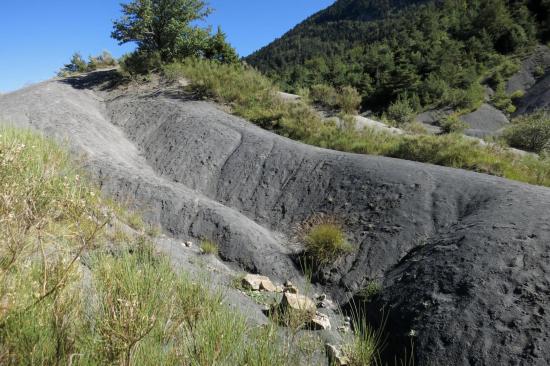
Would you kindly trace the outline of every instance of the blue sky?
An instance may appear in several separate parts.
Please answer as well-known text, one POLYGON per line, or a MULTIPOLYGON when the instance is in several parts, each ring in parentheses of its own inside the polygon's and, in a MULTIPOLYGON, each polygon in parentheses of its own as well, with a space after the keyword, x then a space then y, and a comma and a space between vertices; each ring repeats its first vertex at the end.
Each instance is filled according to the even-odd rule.
MULTIPOLYGON (((117 57, 131 50, 131 45, 119 46, 110 37, 112 22, 119 14, 121 0, 95 0, 90 1, 78 0, 0 0, 0 92, 12 91, 28 84, 51 78, 75 51, 80 51, 83 55, 98 54, 105 49, 109 50, 117 57)), ((217 10, 206 22, 214 26, 221 25, 240 55, 245 56, 284 34, 288 30, 310 15, 332 4, 335 0, 210 0, 211 6, 217 10)))

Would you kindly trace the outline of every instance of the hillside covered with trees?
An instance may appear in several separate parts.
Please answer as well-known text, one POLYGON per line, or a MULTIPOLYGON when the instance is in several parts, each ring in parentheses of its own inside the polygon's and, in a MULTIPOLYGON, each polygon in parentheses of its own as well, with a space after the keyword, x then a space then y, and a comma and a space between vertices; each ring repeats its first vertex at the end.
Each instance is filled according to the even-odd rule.
POLYGON ((357 89, 362 96, 363 108, 380 112, 384 111, 390 106, 420 111, 441 106, 451 106, 458 110, 473 110, 484 100, 484 84, 496 91, 496 97, 508 101, 500 103, 500 108, 509 112, 513 109, 505 92, 504 83, 519 68, 519 59, 530 52, 536 44, 549 40, 549 22, 550 0, 447 0, 443 1, 423 0, 408 1, 396 0, 339 0, 330 7, 314 15, 271 44, 248 57, 245 61, 280 82, 285 89, 296 92, 301 88, 321 84, 329 84, 336 87, 351 86, 357 89))

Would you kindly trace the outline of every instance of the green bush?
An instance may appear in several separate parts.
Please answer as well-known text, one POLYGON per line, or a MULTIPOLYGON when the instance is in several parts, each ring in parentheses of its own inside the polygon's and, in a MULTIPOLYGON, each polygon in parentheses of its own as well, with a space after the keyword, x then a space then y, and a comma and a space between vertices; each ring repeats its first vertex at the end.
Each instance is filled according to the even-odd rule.
POLYGON ((305 242, 306 254, 308 255, 318 263, 322 265, 334 262, 344 255, 351 252, 353 248, 346 239, 344 234, 338 225, 330 223, 326 223, 324 224, 320 224, 311 228, 305 237, 305 242))
POLYGON ((349 114, 355 114, 359 109, 362 99, 357 89, 347 86, 337 89, 329 85, 323 84, 316 84, 311 87, 308 93, 306 93, 310 100, 325 107, 332 109, 338 109, 344 113, 349 114))
POLYGON ((163 67, 163 73, 170 80, 175 80, 180 77, 188 78, 190 82, 189 89, 204 97, 212 98, 221 103, 227 104, 234 108, 236 113, 252 120, 263 120, 277 114, 277 101, 275 88, 272 82, 253 69, 240 64, 225 64, 213 61, 193 58, 181 63, 174 63, 163 67))
POLYGON ((64 65, 64 67, 58 72, 58 76, 63 77, 69 76, 74 74, 86 72, 88 71, 88 65, 80 53, 76 52, 78 53, 74 53, 69 63, 64 65))
POLYGON ((90 56, 87 63, 79 53, 75 53, 72 57, 70 63, 65 65, 58 73, 58 77, 65 77, 82 73, 93 71, 102 68, 113 67, 117 65, 117 62, 111 55, 108 51, 103 51, 102 55, 96 56, 90 56))
POLYGON ((403 98, 399 98, 389 106, 386 112, 386 117, 393 121, 399 126, 409 123, 413 122, 415 111, 411 105, 408 99, 403 98))
POLYGON ((539 65, 535 68, 534 73, 534 77, 538 79, 544 76, 546 72, 545 68, 541 65, 539 65))
POLYGON ((511 146, 516 148, 539 153, 543 152, 543 151, 550 141, 550 115, 546 112, 542 111, 526 116, 521 117, 515 120, 513 124, 506 128, 502 135, 503 139, 511 146))
POLYGON ((484 99, 484 88, 478 83, 474 83, 465 89, 452 89, 446 94, 446 98, 442 102, 442 104, 446 104, 457 109, 465 111, 471 111, 477 109, 483 103, 484 99))
POLYGON ((420 87, 422 100, 424 105, 435 105, 439 104, 441 100, 448 100, 450 88, 446 81, 440 78, 433 74, 429 74, 422 84, 421 89, 420 87))
POLYGON ((525 91, 521 90, 515 90, 510 96, 510 97, 514 102, 514 100, 518 100, 524 97, 525 95, 525 91))
POLYGON ((359 291, 358 296, 361 301, 368 303, 370 302, 380 294, 382 290, 382 286, 378 283, 375 281, 369 281, 367 285, 359 291))
POLYGON ((213 60, 224 63, 237 63, 239 59, 238 55, 234 48, 228 43, 226 39, 226 35, 221 29, 221 27, 218 27, 216 34, 208 39, 207 44, 203 53, 204 57, 208 59, 213 60))
POLYGON ((462 133, 467 129, 468 125, 461 120, 460 119, 457 115, 453 114, 452 114, 443 119, 440 126, 441 127, 443 132, 446 133, 462 133))
POLYGON ((338 116, 340 123, 340 128, 347 132, 352 133, 356 130, 356 126, 357 122, 356 121, 356 117, 353 115, 342 113, 338 116))
POLYGON ((162 66, 161 58, 159 53, 154 53, 142 52, 137 51, 129 54, 124 55, 119 61, 120 66, 122 74, 127 76, 134 75, 144 75, 148 74, 152 72, 161 70, 162 66))
POLYGON ((429 132, 428 131, 425 125, 420 122, 416 121, 413 121, 402 126, 401 128, 406 131, 412 134, 417 135, 427 134, 429 132))
POLYGON ((105 68, 113 67, 117 66, 117 62, 108 51, 103 51, 101 55, 97 56, 90 56, 87 68, 90 71, 98 69, 105 68))
POLYGON ((515 112, 516 108, 513 103, 512 98, 506 94, 505 89, 504 83, 500 83, 497 87, 495 93, 492 100, 492 104, 497 108, 505 112, 510 114, 515 112))
POLYGON ((313 85, 310 89, 309 96, 313 102, 318 103, 326 107, 333 108, 337 106, 338 93, 334 87, 324 84, 313 85))

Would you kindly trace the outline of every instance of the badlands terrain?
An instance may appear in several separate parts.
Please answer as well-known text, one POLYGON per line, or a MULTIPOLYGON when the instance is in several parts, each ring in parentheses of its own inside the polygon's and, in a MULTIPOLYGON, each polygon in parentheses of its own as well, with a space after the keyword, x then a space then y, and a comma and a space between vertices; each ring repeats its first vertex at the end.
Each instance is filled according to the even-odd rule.
MULTIPOLYGON (((302 246, 295 238, 298 225, 315 215, 338 216, 355 251, 322 271, 312 273, 312 293, 324 294, 344 312, 363 306, 372 325, 383 328, 386 347, 381 358, 389 363, 412 347, 416 365, 545 365, 550 364, 550 190, 482 174, 402 160, 337 152, 306 145, 278 136, 226 112, 222 106, 195 98, 171 84, 155 81, 145 84, 119 84, 115 71, 98 71, 81 76, 43 82, 0 97, 0 119, 13 126, 33 129, 66 143, 105 193, 139 208, 150 222, 161 226, 165 236, 156 239, 158 249, 168 254, 175 265, 198 274, 205 271, 213 276, 212 286, 226 286, 230 303, 258 323, 267 322, 262 307, 229 285, 230 277, 243 272, 268 276, 275 284, 290 281, 304 288, 308 282, 300 265, 302 246), (206 236, 220 244, 220 260, 212 259, 205 268, 197 265, 198 248, 181 246, 188 241, 195 243, 206 236), (362 305, 360 292, 371 283, 378 283, 381 289, 370 303, 362 305)), ((323 336, 327 342, 338 343, 343 336, 337 329, 345 314, 330 308, 320 310, 328 315, 333 325, 323 336)))

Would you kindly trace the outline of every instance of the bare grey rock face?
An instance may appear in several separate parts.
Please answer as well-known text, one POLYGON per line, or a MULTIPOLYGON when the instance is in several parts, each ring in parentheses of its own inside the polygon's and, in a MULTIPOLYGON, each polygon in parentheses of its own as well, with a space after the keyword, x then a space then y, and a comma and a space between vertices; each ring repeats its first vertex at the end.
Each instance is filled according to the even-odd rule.
POLYGON ((218 106, 167 90, 146 88, 111 89, 103 82, 111 76, 107 73, 95 73, 87 77, 48 82, 0 96, 0 119, 18 126, 34 128, 59 139, 66 139, 75 153, 86 154, 86 167, 106 192, 118 198, 130 199, 172 236, 184 240, 208 237, 220 244, 220 256, 234 266, 278 280, 301 281, 301 272, 295 262, 294 248, 288 243, 294 226, 318 212, 341 217, 350 241, 357 249, 330 271, 330 276, 320 279, 323 291, 342 304, 373 279, 383 279, 380 297, 371 305, 372 322, 380 321, 379 308, 387 309, 390 352, 401 352, 414 336, 416 365, 545 365, 550 363, 550 340, 550 190, 477 173, 388 158, 341 153, 308 146, 280 137, 224 112, 218 106))
POLYGON ((507 126, 510 122, 504 113, 489 104, 483 104, 479 109, 471 113, 461 116, 460 119, 467 124, 469 128, 466 129, 465 134, 470 136, 482 138, 482 137, 494 135, 507 126))
POLYGON ((506 93, 511 94, 517 91, 521 91, 525 92, 535 85, 541 76, 540 72, 544 73, 550 66, 550 50, 547 46, 541 45, 526 59, 522 63, 518 72, 509 79, 506 86, 506 93))
POLYGON ((541 109, 546 109, 550 107, 550 48, 546 46, 541 45, 526 59, 522 63, 519 71, 511 77, 507 84, 507 93, 511 94, 517 91, 521 91, 526 94, 517 102, 517 109, 513 116, 529 114, 541 109))
POLYGON ((515 115, 520 115, 529 114, 541 109, 546 109, 550 108, 550 72, 545 74, 542 78, 537 81, 536 84, 527 91, 522 99, 519 101, 515 115))

